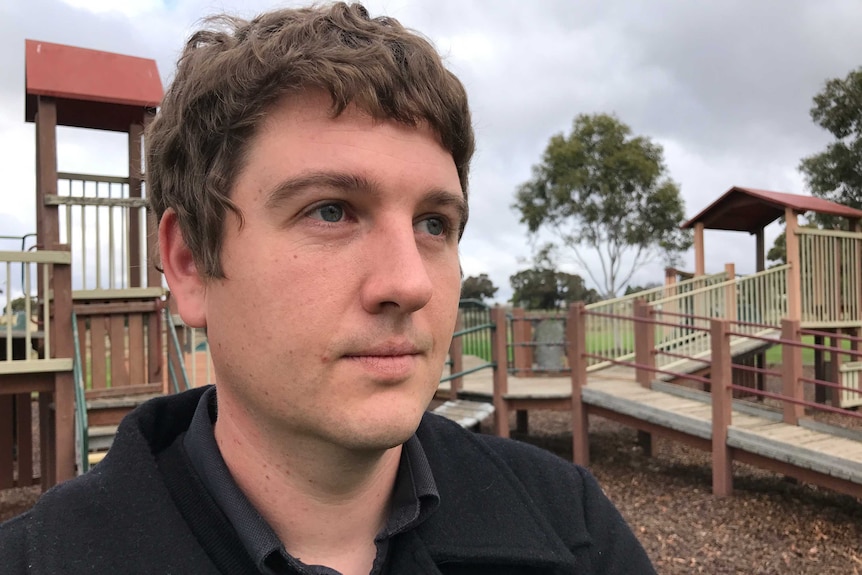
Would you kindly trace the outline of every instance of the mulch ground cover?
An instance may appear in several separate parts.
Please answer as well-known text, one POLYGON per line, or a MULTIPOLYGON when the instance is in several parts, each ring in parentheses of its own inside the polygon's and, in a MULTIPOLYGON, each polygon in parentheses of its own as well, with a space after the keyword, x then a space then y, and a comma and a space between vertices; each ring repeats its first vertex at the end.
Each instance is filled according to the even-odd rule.
MULTIPOLYGON (((593 416, 590 425, 591 470, 637 534, 661 574, 735 574, 862 575, 862 501, 811 486, 790 481, 781 476, 739 464, 734 469, 735 489, 732 497, 720 498, 711 495, 711 474, 708 454, 665 440, 653 438, 654 457, 646 457, 637 445, 635 431, 593 416)), ((571 460, 571 429, 569 413, 532 411, 528 434, 514 437, 543 447, 571 460)), ((29 509, 40 495, 38 487, 0 491, 0 522, 29 509)))
MULTIPOLYGON (((653 438, 653 457, 646 457, 638 445, 636 431, 593 416, 590 423, 591 470, 638 536, 659 572, 663 574, 742 574, 849 575, 862 573, 862 500, 792 481, 785 477, 742 464, 734 464, 734 494, 730 497, 714 497, 711 492, 710 454, 667 440, 653 438)), ((535 411, 530 413, 529 434, 514 437, 543 447, 571 460, 571 429, 569 413, 535 411)))

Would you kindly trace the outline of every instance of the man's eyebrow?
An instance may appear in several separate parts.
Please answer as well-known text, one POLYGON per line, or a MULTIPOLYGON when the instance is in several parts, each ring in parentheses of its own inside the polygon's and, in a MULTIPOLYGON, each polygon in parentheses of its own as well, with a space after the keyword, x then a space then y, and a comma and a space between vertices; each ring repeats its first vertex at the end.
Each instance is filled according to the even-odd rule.
POLYGON ((322 171, 303 174, 281 181, 268 191, 265 204, 266 209, 275 208, 283 201, 309 188, 322 188, 345 191, 372 191, 377 187, 374 183, 364 177, 358 175, 338 172, 328 172, 322 171))
MULTIPOLYGON (((361 175, 342 172, 317 171, 303 174, 281 181, 268 191, 265 206, 268 210, 276 207, 283 201, 309 188, 321 188, 351 192, 363 191, 372 193, 380 189, 376 183, 361 175)), ((459 223, 459 238, 465 226, 468 218, 468 205, 462 194, 437 188, 430 191, 422 199, 422 203, 440 206, 453 206, 458 213, 459 223)))
POLYGON ((430 192, 424 199, 424 203, 440 206, 453 206, 458 213, 459 239, 466 225, 469 211, 467 202, 462 194, 456 194, 452 192, 438 189, 430 192))

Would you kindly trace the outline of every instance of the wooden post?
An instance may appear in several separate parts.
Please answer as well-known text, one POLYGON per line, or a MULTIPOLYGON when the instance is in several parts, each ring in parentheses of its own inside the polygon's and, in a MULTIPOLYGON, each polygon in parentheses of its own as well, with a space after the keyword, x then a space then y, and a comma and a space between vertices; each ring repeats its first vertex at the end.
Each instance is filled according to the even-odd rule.
MULTIPOLYGON (((140 208, 129 208, 129 219, 128 236, 129 254, 128 269, 129 287, 143 287, 141 268, 142 268, 141 251, 141 213, 140 208)), ((129 198, 142 198, 142 181, 141 166, 143 125, 138 124, 132 124, 129 129, 128 153, 129 157, 129 198)))
MULTIPOLYGON (((823 381, 827 379, 825 367, 825 355, 823 349, 814 348, 814 379, 823 381)), ((826 387, 819 384, 815 386, 815 403, 826 403, 826 387)), ((824 337, 820 335, 814 335, 814 345, 819 346, 824 345, 824 337)), ((834 354, 830 352, 830 360, 834 361, 834 354)), ((836 339, 830 337, 833 346, 836 339)))
POLYGON ((729 496, 733 489, 732 464, 732 455, 727 443, 728 428, 732 421, 732 359, 728 334, 729 322, 724 319, 712 319, 711 324, 711 352, 712 356, 711 375, 712 425, 712 459, 713 493, 718 496, 729 496))
POLYGON ((493 394, 495 433, 501 437, 509 437, 509 420, 508 407, 505 396, 508 392, 507 369, 507 320, 504 308, 497 306, 490 310, 491 322, 495 325, 491 338, 492 348, 492 361, 495 365, 493 375, 493 394))
POLYGON ((785 212, 786 226, 785 232, 786 236, 786 249, 787 261, 790 266, 788 271, 787 282, 788 320, 802 320, 802 306, 801 263, 799 238, 797 234, 798 226, 798 220, 796 212, 791 208, 786 208, 785 212))
MULTIPOLYGON (((451 374, 459 373, 463 371, 463 336, 453 337, 448 351, 451 363, 451 374)), ((458 377, 450 380, 450 386, 449 399, 453 400, 457 399, 463 385, 463 377, 458 377)), ((462 311, 458 310, 455 328, 455 333, 464 329, 464 323, 462 311)))
POLYGON ((513 308, 512 313, 513 354, 515 371, 517 375, 523 377, 531 375, 532 369, 532 348, 526 344, 531 343, 531 326, 529 322, 526 318, 526 314, 524 308, 513 308))
POLYGON ((57 194, 57 164, 56 135, 57 119, 56 104, 54 99, 40 96, 37 100, 36 131, 37 154, 36 169, 37 187, 36 191, 37 213, 37 242, 43 249, 47 249, 59 243, 59 227, 58 206, 46 206, 46 196, 57 194))
MULTIPOLYGON (((831 359, 829 372, 824 379, 831 382, 841 384, 841 374, 840 369, 842 362, 842 354, 835 352, 830 352, 831 359)), ((828 402, 834 407, 840 407, 842 392, 843 391, 829 387, 827 391, 828 402)), ((841 348, 842 340, 837 337, 832 337, 830 347, 841 348)), ((852 350, 858 351, 858 342, 851 341, 850 345, 852 350)), ((846 331, 851 335, 855 335, 856 330, 851 328, 846 331)), ((839 327, 837 334, 844 333, 839 327)), ((827 401, 825 398, 824 403, 827 401)))
POLYGON ((735 263, 725 263, 725 272, 729 283, 725 292, 725 318, 732 322, 736 322, 738 318, 737 315, 737 291, 735 267, 735 263))
POLYGON ((33 484, 33 445, 32 422, 32 401, 30 392, 15 395, 17 435, 18 487, 29 486, 33 484))
MULTIPOLYGON (((635 361, 638 365, 636 369, 636 381, 645 388, 651 388, 651 383, 654 377, 655 369, 655 329, 654 324, 648 321, 635 321, 634 327, 635 349, 635 361)), ((651 307, 641 299, 636 299, 634 303, 634 317, 638 320, 651 320, 652 312, 651 307)))
POLYGON ((765 243, 765 233, 764 228, 761 228, 756 231, 756 272, 765 271, 766 252, 765 243))
MULTIPOLYGON (((784 397, 797 401, 802 401, 804 397, 803 392, 803 386, 800 378, 802 374, 802 359, 801 348, 797 345, 789 345, 785 343, 782 347, 782 367, 783 393, 784 397)), ((799 420, 804 414, 804 406, 785 400, 783 408, 783 421, 788 424, 797 425, 799 420)), ((783 319, 781 339, 801 342, 800 325, 799 320, 783 319)))
MULTIPOLYGON (((75 384, 73 373, 69 371, 55 373, 54 400, 54 421, 55 447, 54 458, 55 482, 58 483, 75 477, 75 384)), ((53 315, 51 323, 52 356, 56 358, 74 358, 74 351, 72 320, 72 301, 71 264, 55 264, 53 276, 53 315)), ((52 249, 69 249, 69 247, 54 245, 52 249)))
MULTIPOLYGON (((8 489, 15 486, 14 469, 14 456, 13 458, 15 427, 13 423, 14 395, 0 395, 0 490, 8 489)), ((18 457, 18 471, 19 485, 23 474, 23 469, 29 469, 26 465, 32 466, 32 462, 23 462, 19 452, 18 457)))
POLYGON ((700 276, 705 275, 705 256, 704 235, 705 225, 701 222, 697 222, 694 227, 695 268, 695 276, 700 276))
MULTIPOLYGON (((151 313, 147 325, 147 339, 148 383, 165 382, 167 378, 166 370, 164 366, 165 354, 162 345, 162 313, 151 313)), ((146 283, 147 287, 162 287, 162 273, 157 269, 161 267, 158 244, 156 240, 158 236, 158 222, 154 213, 150 210, 146 210, 147 233, 146 237, 148 260, 146 265, 147 273, 146 283)), ((144 131, 155 115, 155 111, 149 111, 144 118, 144 131)), ((146 140, 144 140, 144 150, 146 146, 146 140)))
POLYGON ((583 302, 577 302, 569 307, 566 332, 569 348, 568 353, 571 369, 572 395, 572 423, 573 457, 574 462, 583 466, 589 466, 588 409, 582 398, 582 390, 587 383, 586 332, 585 307, 583 302))
MULTIPOLYGON (((47 206, 46 201, 47 195, 57 195, 57 161, 56 138, 57 116, 56 103, 53 98, 38 96, 37 101, 37 112, 35 117, 36 131, 36 206, 37 246, 44 249, 59 243, 59 206, 47 206)), ((42 301, 49 296, 43 293, 43 266, 37 266, 37 292, 39 300, 42 301)), ((52 279, 49 275, 48 285, 52 285, 52 279)))

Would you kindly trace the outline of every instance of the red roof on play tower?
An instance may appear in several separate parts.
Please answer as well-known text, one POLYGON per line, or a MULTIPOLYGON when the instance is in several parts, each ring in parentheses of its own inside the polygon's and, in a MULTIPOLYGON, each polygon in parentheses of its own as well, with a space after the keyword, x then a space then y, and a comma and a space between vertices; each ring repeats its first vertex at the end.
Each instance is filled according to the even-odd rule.
POLYGON ((57 103, 57 124, 62 125, 121 131, 126 131, 131 124, 142 122, 146 110, 157 107, 164 94, 155 60, 26 39, 26 121, 34 121, 37 97, 53 97, 57 103))

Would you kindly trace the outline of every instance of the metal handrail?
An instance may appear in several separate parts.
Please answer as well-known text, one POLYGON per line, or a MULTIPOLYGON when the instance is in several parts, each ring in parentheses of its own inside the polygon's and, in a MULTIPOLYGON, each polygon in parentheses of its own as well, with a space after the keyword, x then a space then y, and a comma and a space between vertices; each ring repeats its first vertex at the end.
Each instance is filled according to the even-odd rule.
POLYGON ((79 468, 82 474, 89 470, 89 441, 88 418, 85 394, 80 344, 76 313, 72 311, 72 325, 74 348, 73 373, 75 388, 75 413, 77 432, 77 443, 79 447, 79 468))
MULTIPOLYGON (((174 322, 168 306, 165 306, 164 312, 172 346, 176 354, 182 377, 184 390, 191 389, 183 358, 182 350, 177 336, 174 322)), ((171 382, 175 393, 180 393, 178 378, 169 356, 167 360, 171 382)))

